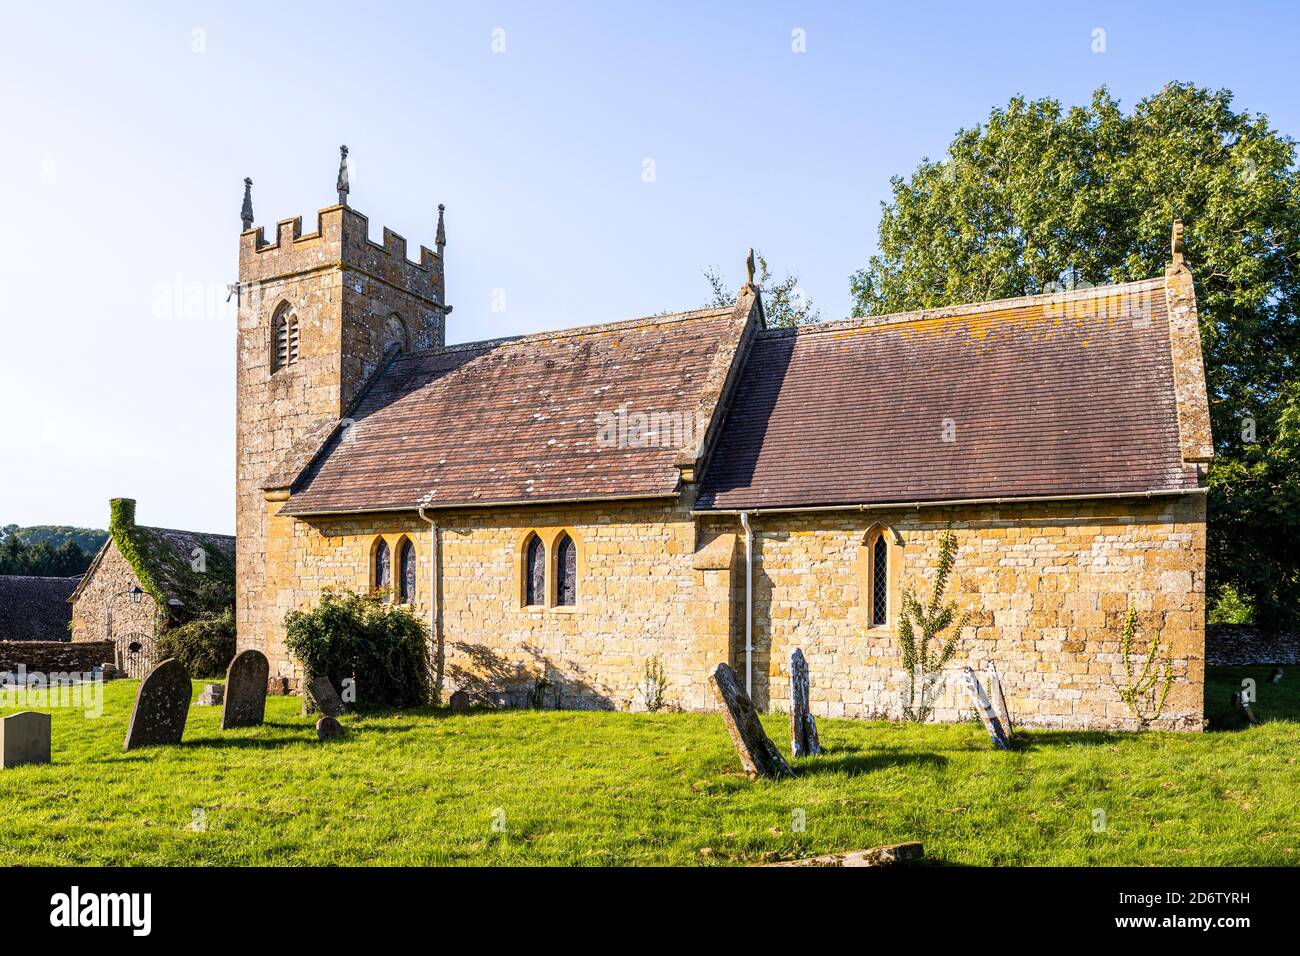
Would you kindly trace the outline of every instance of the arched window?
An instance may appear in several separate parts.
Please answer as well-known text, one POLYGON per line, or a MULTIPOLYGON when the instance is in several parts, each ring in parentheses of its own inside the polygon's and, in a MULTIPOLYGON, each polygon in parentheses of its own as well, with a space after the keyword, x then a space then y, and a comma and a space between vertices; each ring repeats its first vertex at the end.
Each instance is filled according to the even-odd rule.
POLYGON ((391 587, 392 582, 391 555, 389 547, 386 542, 380 539, 374 552, 373 566, 374 588, 377 592, 391 587))
POLYGON ((885 534, 880 532, 875 538, 870 551, 870 625, 875 626, 883 625, 887 623, 888 602, 888 547, 885 534))
POLYGON ((386 319, 383 329, 383 350, 385 354, 395 345, 399 351, 404 352, 409 350, 409 338, 405 324, 398 314, 394 313, 386 319))
POLYGON ((277 308, 273 322, 274 334, 272 363, 274 372, 297 362, 299 354, 299 326, 297 317, 291 306, 286 303, 277 308))
POLYGON ((566 533, 562 533, 556 543, 556 605, 561 606, 576 606, 577 547, 572 538, 566 533))
POLYGON ((524 573, 525 574, 524 603, 529 606, 539 606, 545 604, 545 549, 540 538, 535 534, 531 534, 526 545, 524 573))
POLYGON ((416 558, 414 546, 409 539, 403 539, 399 551, 399 602, 404 604, 413 603, 416 590, 416 558))

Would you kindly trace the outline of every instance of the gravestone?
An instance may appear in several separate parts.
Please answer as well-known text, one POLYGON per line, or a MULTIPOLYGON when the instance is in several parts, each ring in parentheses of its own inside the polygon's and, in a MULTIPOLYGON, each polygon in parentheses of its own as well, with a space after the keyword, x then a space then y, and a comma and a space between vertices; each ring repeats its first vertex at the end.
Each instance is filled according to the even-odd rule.
POLYGON ((474 703, 472 698, 468 691, 462 689, 454 692, 451 696, 449 702, 450 710, 452 714, 457 715, 467 714, 472 710, 474 703))
POLYGON ((181 742, 191 698, 191 680, 183 664, 170 657, 153 667, 141 682, 137 692, 123 749, 128 751, 139 747, 163 744, 176 744, 181 742))
POLYGON ((316 712, 332 717, 340 716, 345 710, 342 700, 327 677, 321 676, 310 679, 305 686, 303 696, 302 711, 304 715, 316 712))
POLYGON ((321 717, 316 724, 316 732, 319 740, 323 741, 338 738, 343 735, 343 728, 339 721, 333 716, 326 715, 321 717))
POLYGON ((198 706, 214 706, 222 703, 224 698, 224 685, 217 683, 206 683, 195 702, 198 706))
POLYGON ((257 726, 263 723, 269 680, 269 661, 263 653, 254 649, 248 649, 235 656, 228 667, 226 678, 225 693, 220 727, 224 730, 238 727, 257 726))
POLYGON ((1008 741, 1014 736, 1014 727, 998 672, 994 663, 990 658, 987 664, 987 670, 990 681, 990 702, 1008 741))
POLYGON ((810 710, 809 700, 810 690, 810 677, 806 659, 801 649, 796 648, 791 651, 790 660, 792 706, 791 713, 792 757, 813 756, 822 754, 814 717, 810 710))
POLYGON ((989 735, 995 749, 1004 750, 1009 750, 1009 742, 1002 727, 984 690, 973 670, 968 666, 963 668, 968 690, 975 704, 976 712, 989 735))
POLYGON ((743 688, 735 671, 728 664, 719 663, 709 678, 723 706, 723 716, 733 743, 740 757, 743 768, 752 777, 760 776, 769 777, 794 776, 793 771, 763 730, 752 702, 743 688))
POLYGON ((0 768, 9 768, 24 764, 47 764, 51 762, 51 718, 48 714, 26 711, 0 718, 0 768))
POLYGON ((291 693, 288 678, 283 676, 274 676, 267 679, 267 694, 271 696, 287 696, 291 693))

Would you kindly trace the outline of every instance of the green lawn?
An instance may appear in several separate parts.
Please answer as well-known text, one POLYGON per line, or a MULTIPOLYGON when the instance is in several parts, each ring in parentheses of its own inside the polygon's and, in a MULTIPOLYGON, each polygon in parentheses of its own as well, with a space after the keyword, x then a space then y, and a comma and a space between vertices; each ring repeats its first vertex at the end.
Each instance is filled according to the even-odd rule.
MULTIPOLYGON (((743 776, 718 715, 514 711, 454 717, 433 710, 345 717, 346 739, 321 745, 294 698, 269 698, 266 726, 222 734, 216 708, 192 707, 183 746, 122 753, 121 747, 136 681, 109 684, 104 716, 88 720, 78 710, 54 709, 54 764, 0 770, 0 864, 735 864, 787 858, 920 839, 930 861, 954 864, 1244 865, 1300 863, 1300 667, 1280 685, 1267 684, 1268 668, 1214 669, 1207 694, 1218 732, 1202 734, 1029 733, 1023 750, 995 753, 978 725, 928 726, 837 720, 818 721, 826 756, 799 761, 795 781, 753 783, 743 776), (1260 726, 1244 730, 1225 702, 1244 675, 1258 681, 1260 726), (1093 832, 1094 809, 1106 813, 1105 832, 1093 832), (802 811, 807 829, 795 830, 796 811, 802 811), (206 830, 189 828, 200 810, 206 830)), ((788 749, 785 719, 776 715, 763 720, 772 738, 788 749)))

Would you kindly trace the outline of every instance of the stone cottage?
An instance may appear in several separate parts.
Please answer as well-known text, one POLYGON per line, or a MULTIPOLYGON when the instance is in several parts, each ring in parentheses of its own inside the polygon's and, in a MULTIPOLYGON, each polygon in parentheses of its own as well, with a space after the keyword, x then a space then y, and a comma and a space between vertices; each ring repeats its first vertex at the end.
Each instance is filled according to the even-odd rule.
MULTIPOLYGON (((324 588, 373 590, 428 619, 439 684, 517 702, 539 685, 561 707, 636 708, 646 660, 663 661, 669 700, 687 708, 713 708, 707 672, 727 660, 745 677, 760 709, 787 706, 789 651, 801 646, 811 666, 813 712, 833 716, 898 715, 903 679, 897 633, 903 589, 927 592, 942 532, 952 529, 959 547, 949 594, 970 615, 954 664, 996 662, 1017 717, 1028 727, 1122 728, 1136 725, 1124 701, 1120 629, 1128 607, 1137 610, 1141 646, 1158 637, 1171 658, 1173 685, 1159 727, 1201 728, 1204 669, 1205 480, 1212 449, 1192 278, 1177 229, 1166 273, 1140 282, 789 329, 768 329, 752 274, 733 305, 490 341, 446 344, 443 207, 439 207, 435 246, 409 259, 405 239, 386 229, 372 241, 367 219, 348 205, 344 174, 337 204, 318 212, 314 232, 284 219, 269 240, 253 223, 247 189, 239 261, 237 432, 237 614, 240 648, 263 649, 278 676, 300 678, 284 646, 284 613, 316 604, 324 588)), ((954 685, 940 695, 938 717, 958 720, 970 712, 954 685)))
POLYGON ((73 641, 112 641, 116 667, 129 677, 143 677, 157 661, 156 641, 162 628, 185 619, 199 608, 229 600, 234 584, 235 539, 231 536, 149 527, 136 524, 134 499, 113 499, 110 505, 109 535, 71 596, 73 641))

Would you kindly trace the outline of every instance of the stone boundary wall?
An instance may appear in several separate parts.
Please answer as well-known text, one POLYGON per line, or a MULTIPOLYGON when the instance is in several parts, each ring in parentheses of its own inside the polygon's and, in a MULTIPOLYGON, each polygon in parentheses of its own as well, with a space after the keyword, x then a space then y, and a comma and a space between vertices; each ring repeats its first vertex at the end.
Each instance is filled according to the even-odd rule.
POLYGON ((1252 625, 1238 624, 1212 624, 1207 627, 1206 642, 1206 663, 1214 665, 1300 664, 1300 633, 1262 633, 1252 625))
POLYGON ((0 672, 14 672, 21 663, 28 672, 38 671, 47 673, 66 672, 88 672, 105 663, 113 660, 113 641, 56 642, 50 641, 0 641, 0 672))

